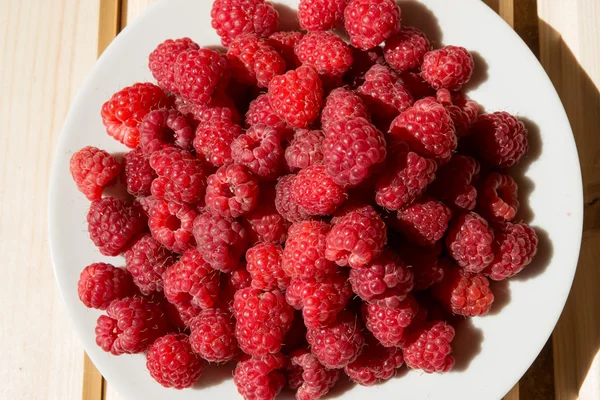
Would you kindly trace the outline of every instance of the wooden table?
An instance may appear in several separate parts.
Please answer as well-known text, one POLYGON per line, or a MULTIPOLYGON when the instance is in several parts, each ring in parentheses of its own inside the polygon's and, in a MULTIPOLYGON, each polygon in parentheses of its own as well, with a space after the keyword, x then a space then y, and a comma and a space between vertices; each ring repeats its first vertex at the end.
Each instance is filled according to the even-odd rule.
MULTIPOLYGON (((123 27, 140 13, 152 0, 0 0, 0 86, 2 97, 0 108, 0 251, 3 283, 0 287, 0 351, 2 362, 0 369, 0 399, 55 399, 116 400, 120 398, 103 379, 86 357, 73 331, 53 278, 47 241, 46 206, 49 171, 60 130, 70 103, 97 56, 123 27)), ((539 58, 557 89, 569 116, 578 146, 584 181, 585 219, 581 257, 573 288, 566 307, 552 337, 532 367, 505 399, 511 400, 600 399, 600 186, 600 1, 594 0, 484 0, 516 30, 539 58)))

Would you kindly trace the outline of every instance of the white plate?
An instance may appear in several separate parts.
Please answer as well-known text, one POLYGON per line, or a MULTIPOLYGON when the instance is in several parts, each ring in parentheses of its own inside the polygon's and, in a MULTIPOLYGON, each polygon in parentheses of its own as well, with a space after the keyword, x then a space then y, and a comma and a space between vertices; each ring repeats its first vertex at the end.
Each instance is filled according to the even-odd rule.
MULTIPOLYGON (((567 117, 553 86, 537 60, 511 28, 479 0, 424 0, 420 3, 409 0, 402 2, 404 20, 425 30, 436 44, 454 44, 463 46, 476 54, 476 74, 469 94, 489 111, 506 110, 524 119, 529 127, 532 149, 518 171, 522 204, 521 217, 535 226, 540 236, 540 251, 532 265, 509 282, 493 285, 497 299, 492 315, 472 319, 458 328, 455 343, 457 366, 452 372, 443 375, 404 371, 388 382, 371 388, 346 385, 333 395, 351 399, 362 399, 366 396, 376 396, 380 399, 472 399, 499 399, 515 384, 533 361, 550 335, 566 301, 576 267, 582 231, 582 187, 577 153, 567 117)), ((68 170, 70 156, 84 145, 93 145, 115 153, 127 150, 105 133, 100 116, 101 105, 116 91, 135 82, 152 80, 147 64, 147 56, 164 39, 188 36, 202 45, 218 45, 220 40, 210 25, 211 0, 162 0, 151 7, 117 37, 97 62, 71 108, 60 138, 51 177, 49 207, 50 244, 56 278, 75 327, 89 356, 109 383, 126 399, 224 399, 237 398, 237 393, 228 371, 213 372, 202 378, 195 389, 180 391, 164 389, 147 374, 144 355, 115 357, 102 351, 95 343, 94 329, 99 312, 85 308, 78 299, 76 287, 80 271, 91 262, 106 261, 122 266, 125 260, 102 257, 88 238, 85 217, 89 203, 76 189, 68 170)), ((279 11, 289 27, 295 25, 291 18, 298 0, 279 0, 279 11)))

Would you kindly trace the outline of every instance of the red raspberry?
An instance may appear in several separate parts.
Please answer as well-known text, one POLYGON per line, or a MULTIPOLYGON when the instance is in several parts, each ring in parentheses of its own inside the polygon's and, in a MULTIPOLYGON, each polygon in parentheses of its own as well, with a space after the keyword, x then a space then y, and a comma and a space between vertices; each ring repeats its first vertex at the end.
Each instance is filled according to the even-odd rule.
POLYGON ((266 125, 259 124, 252 127, 258 129, 265 128, 266 130, 263 137, 259 139, 254 138, 248 134, 239 135, 232 143, 231 150, 233 161, 237 163, 246 166, 257 178, 265 180, 271 180, 279 176, 283 158, 284 152, 280 144, 280 137, 278 132, 273 128, 266 125))
POLYGON ((447 110, 432 97, 429 97, 418 101, 411 107, 397 117, 392 123, 390 129, 391 135, 398 139, 407 141, 412 149, 414 151, 425 157, 430 157, 441 163, 448 161, 457 145, 457 139, 455 132, 453 123, 447 110))
POLYGON ((365 75, 370 68, 376 64, 384 66, 386 65, 382 47, 377 46, 367 51, 351 47, 353 54, 354 63, 348 72, 344 75, 344 81, 355 88, 363 84, 365 75))
POLYGON ((400 297, 405 297, 413 288, 413 273, 395 253, 390 250, 385 250, 382 255, 363 268, 352 268, 350 271, 349 280, 352 286, 353 291, 362 299, 366 301, 388 297, 392 295, 400 297))
POLYGON ((291 194, 293 201, 297 204, 309 215, 326 215, 331 214, 346 200, 347 196, 344 188, 336 184, 326 172, 326 167, 322 164, 315 164, 302 170, 296 175, 291 184, 291 194))
POLYGON ((350 48, 342 39, 332 32, 308 32, 299 42, 295 48, 295 52, 302 64, 313 68, 321 75, 328 77, 340 77, 347 72, 353 62, 352 52, 350 48))
POLYGON ((438 257, 436 253, 427 252, 420 248, 410 244, 406 244, 398 249, 402 259, 406 264, 411 266, 411 270, 414 276, 414 291, 420 291, 425 290, 443 279, 444 273, 443 268, 438 263, 438 257))
POLYGON ((258 183, 244 165, 230 164, 221 167, 212 175, 208 177, 207 181, 206 200, 206 206, 211 212, 224 217, 238 217, 247 214, 255 208, 258 202, 259 188, 258 183))
POLYGON ((267 41, 252 33, 238 35, 230 45, 227 52, 227 57, 232 69, 232 75, 235 80, 242 84, 255 85, 262 88, 267 87, 269 83, 276 75, 280 75, 284 73, 286 69, 286 63, 282 57, 267 41))
POLYGON ((107 152, 91 146, 87 146, 72 155, 70 162, 70 172, 80 192, 84 194, 89 200, 101 199, 104 188, 115 183, 121 171, 122 167, 118 160, 107 152))
POLYGON ((194 138, 194 131, 183 115, 176 110, 172 109, 162 109, 149 112, 144 118, 139 128, 140 134, 140 146, 145 155, 150 155, 156 151, 174 144, 183 149, 190 150, 192 146, 192 142, 194 138))
POLYGON ((212 22, 212 26, 221 38, 222 45, 226 47, 238 36, 245 33, 255 33, 260 36, 268 36, 277 30, 279 15, 271 3, 263 0, 216 0, 213 4, 211 14, 212 22))
POLYGON ((127 192, 136 197, 145 196, 149 196, 151 193, 151 186, 152 182, 157 176, 153 169, 151 168, 148 157, 144 155, 141 148, 139 147, 125 154, 123 158, 123 168, 121 172, 121 182, 125 185, 127 192))
POLYGON ((291 374, 298 377, 293 389, 297 389, 296 395, 296 399, 301 400, 316 400, 327 394, 335 385, 339 379, 341 375, 339 370, 331 370, 326 368, 319 362, 315 356, 305 349, 299 349, 290 354, 290 364, 287 369, 293 372, 291 374))
POLYGON ((93 263, 84 268, 80 275, 78 286, 78 294, 80 299, 85 306, 89 308, 94 308, 103 310, 107 308, 112 301, 116 299, 121 299, 128 296, 133 295, 135 290, 131 277, 127 271, 121 268, 115 268, 113 265, 105 263, 93 263))
POLYGON ((447 204, 458 211, 469 211, 475 209, 478 192, 472 184, 479 174, 480 167, 478 162, 474 158, 458 154, 454 154, 448 163, 444 165, 438 170, 436 179, 431 186, 431 191, 447 204))
POLYGON ((148 350, 146 358, 146 366, 153 378, 163 386, 169 388, 182 389, 190 387, 197 381, 204 371, 204 366, 205 362, 193 352, 190 344, 189 337, 184 334, 169 334, 156 340, 148 350))
POLYGON ((146 222, 143 212, 139 206, 127 204, 123 200, 111 197, 106 197, 92 201, 87 215, 88 231, 91 239, 98 248, 101 254, 108 256, 117 256, 125 249, 129 242, 135 235, 144 230, 146 222))
POLYGON ((294 201, 291 192, 291 186, 296 175, 287 175, 280 178, 276 186, 275 206, 278 212, 287 220, 291 222, 298 222, 308 218, 308 213, 302 209, 302 207, 294 201))
POLYGON ((399 74, 405 85, 409 90, 415 100, 415 101, 426 97, 435 96, 436 92, 428 83, 423 80, 419 71, 405 71, 399 74))
POLYGON ((298 7, 298 17, 301 27, 309 32, 318 31, 326 31, 334 29, 343 22, 344 10, 349 0, 300 0, 298 7))
POLYGON ((247 250, 246 255, 247 265, 247 269, 252 278, 251 287, 267 291, 277 289, 284 290, 290 285, 290 277, 286 275, 282 268, 282 256, 283 250, 281 246, 271 243, 260 243, 247 250))
POLYGON ((292 325, 285 338, 282 350, 283 353, 289 355, 294 351, 307 346, 306 337, 306 331, 307 331, 302 315, 301 311, 294 311, 294 319, 292 325))
POLYGON ((201 162, 195 157, 190 152, 173 147, 169 147, 156 151, 150 156, 150 164, 158 176, 152 183, 151 190, 153 196, 169 201, 192 204, 200 202, 204 197, 206 186, 206 173, 201 162))
POLYGON ((406 364, 409 368, 422 370, 428 373, 439 372, 447 372, 453 367, 455 362, 454 357, 450 355, 452 349, 450 344, 454 337, 455 332, 453 327, 443 322, 439 321, 430 323, 413 334, 404 348, 404 357, 406 364))
POLYGON ((264 292, 258 289, 246 288, 237 292, 234 297, 234 315, 236 319, 236 335, 240 348, 247 354, 258 357, 280 352, 286 332, 290 329, 294 314, 292 307, 286 303, 284 295, 277 290, 264 292))
POLYGON ((331 126, 336 122, 344 120, 348 118, 361 117, 367 120, 370 119, 369 113, 367 107, 359 96, 353 92, 345 88, 337 88, 330 92, 327 98, 321 114, 321 121, 324 132, 328 132, 331 126))
POLYGON ((479 111, 479 105, 461 93, 452 93, 447 89, 439 89, 436 94, 437 101, 447 109, 454 124, 457 137, 463 137, 468 135, 472 125, 478 117, 479 111))
POLYGON ((287 359, 281 354, 270 354, 264 357, 255 358, 246 357, 239 362, 236 367, 234 373, 234 382, 239 392, 244 399, 263 400, 274 400, 284 386, 286 381, 284 374, 279 371, 286 367, 287 359))
POLYGON ((197 217, 193 224, 193 230, 197 245, 205 260, 214 268, 223 272, 230 272, 235 270, 238 266, 242 257, 248 246, 248 235, 246 229, 237 221, 231 218, 223 217, 204 212, 197 217))
POLYGON ((169 105, 170 100, 163 90, 157 86, 151 83, 138 83, 124 88, 114 94, 108 101, 103 104, 101 111, 102 122, 106 128, 108 134, 128 147, 133 148, 137 147, 140 141, 139 127, 142 120, 149 111, 169 105))
POLYGON ((346 30, 350 37, 350 41, 352 45, 363 50, 367 50, 379 45, 395 33, 400 29, 401 13, 400 7, 396 4, 394 0, 351 0, 345 9, 344 14, 344 21, 346 30))
POLYGON ((402 300, 396 296, 392 296, 362 304, 362 314, 366 327, 381 344, 386 347, 394 347, 401 346, 405 343, 406 337, 406 329, 417 314, 419 307, 418 302, 410 295, 402 300))
POLYGON ((283 244, 287 237, 287 232, 290 224, 277 210, 275 204, 275 199, 276 195, 274 186, 269 185, 264 185, 260 187, 260 193, 257 207, 243 219, 250 238, 250 243, 264 242, 268 242, 276 244, 283 244))
POLYGON ((423 200, 412 204, 403 209, 398 211, 396 223, 401 232, 411 241, 419 245, 426 247, 433 247, 444 235, 447 229, 452 216, 452 211, 445 205, 439 201, 424 199, 423 200))
POLYGON ((474 212, 470 212, 461 215, 453 220, 448 230, 448 235, 446 238, 446 246, 449 252, 450 256, 456 260, 457 264, 468 272, 475 273, 479 273, 489 265, 494 259, 494 251, 493 249, 494 235, 486 220, 474 212))
POLYGON ((269 36, 268 42, 284 59, 288 69, 295 69, 301 66, 302 63, 299 60, 294 51, 295 47, 304 35, 302 32, 294 31, 282 31, 280 32, 276 32, 269 36))
POLYGON ((503 280, 511 277, 518 273, 531 262, 537 251, 538 243, 538 238, 535 230, 528 225, 523 223, 518 224, 506 223, 500 232, 496 234, 496 255, 494 261, 484 272, 488 277, 494 280, 503 280))
POLYGON ((185 116, 195 130, 199 125, 206 122, 214 118, 220 118, 230 120, 236 124, 241 124, 241 118, 237 109, 236 105, 232 99, 223 93, 219 92, 213 96, 209 104, 195 104, 178 96, 175 100, 175 106, 178 111, 185 116))
POLYGON ((242 127, 233 122, 231 119, 218 114, 213 114, 199 124, 196 130, 193 145, 199 158, 203 158, 209 163, 216 166, 221 166, 232 161, 231 154, 231 144, 235 138, 243 133, 242 127))
POLYGON ((212 308, 201 311, 191 322, 190 327, 191 332, 189 341, 193 350, 204 359, 210 362, 221 363, 229 361, 233 359, 237 352, 237 342, 235 338, 234 322, 231 316, 228 312, 216 308, 212 308))
POLYGON ((417 28, 411 27, 403 27, 400 31, 386 40, 384 51, 385 59, 391 67, 400 72, 406 71, 419 68, 423 60, 423 56, 431 49, 430 43, 425 34, 417 28))
POLYGON ((176 94, 178 93, 174 75, 174 67, 177 57, 181 52, 189 50, 199 50, 200 48, 197 44, 187 37, 177 39, 168 39, 157 46, 157 48, 150 53, 148 66, 158 84, 162 89, 176 94))
POLYGON ((454 91, 458 90, 470 80, 474 66, 473 56, 463 47, 450 45, 440 49, 429 51, 424 55, 421 67, 421 74, 424 80, 428 82, 436 90, 443 88, 454 91))
POLYGON ((292 171, 297 171, 322 161, 323 157, 322 144, 324 137, 323 131, 315 130, 300 129, 296 131, 293 139, 285 151, 285 159, 288 169, 292 171))
POLYGON ((275 112, 268 98, 267 94, 262 94, 250 103, 248 111, 246 115, 246 126, 249 127, 259 124, 264 124, 279 129, 285 129, 287 125, 275 112))
POLYGON ((351 380, 363 386, 372 386, 378 381, 382 381, 389 380, 404 363, 401 349, 397 347, 384 347, 372 338, 368 337, 366 346, 364 351, 356 360, 345 367, 344 370, 351 380))
POLYGON ((508 175, 493 172, 488 175, 481 186, 477 206, 481 213, 494 222, 508 222, 514 219, 519 207, 518 192, 518 187, 515 181, 508 175))
POLYGON ((174 67, 175 82, 180 95, 191 102, 197 104, 205 104, 209 103, 213 94, 221 89, 225 88, 230 76, 229 65, 225 56, 213 50, 202 48, 198 50, 189 50, 181 52, 177 57, 174 67))
POLYGON ((478 117, 472 127, 470 135, 478 148, 480 156, 493 167, 507 168, 516 165, 528 150, 528 133, 523 123, 517 118, 506 112, 495 112, 490 114, 483 114, 478 117))
POLYGON ((326 327, 322 327, 314 329, 309 329, 307 333, 307 340, 311 347, 312 354, 316 356, 319 362, 327 368, 332 369, 342 368, 354 361, 362 352, 365 340, 362 331, 363 327, 359 319, 352 313, 346 311, 339 314, 336 322, 326 327))
POLYGON ((144 351, 159 337, 167 332, 166 320, 163 315, 164 311, 160 305, 139 297, 129 297, 122 299, 118 299, 111 302, 106 311, 107 315, 102 315, 98 318, 95 330, 97 345, 105 351, 115 355, 140 353, 144 351))
POLYGON ((175 329, 179 331, 183 331, 189 328, 191 322, 202 310, 193 306, 189 304, 185 305, 175 305, 165 300, 164 302, 164 306, 166 313, 166 317, 168 321, 175 329))
POLYGON ((172 265, 175 261, 175 255, 163 246, 148 233, 145 233, 137 238, 125 253, 127 271, 132 275, 134 282, 142 294, 146 295, 150 295, 155 292, 162 292, 163 288, 163 281, 162 276, 166 269, 172 265))
POLYGON ((218 306, 232 313, 233 315, 233 299, 236 292, 240 290, 251 286, 251 276, 245 268, 244 262, 240 267, 240 268, 230 273, 221 273, 221 289, 218 306))
POLYGON ((301 66, 295 70, 291 70, 284 74, 276 77, 269 83, 268 94, 268 98, 276 114, 289 125, 299 128, 307 128, 319 115, 323 101, 323 89, 321 81, 316 71, 309 67, 305 66, 301 66))
POLYGON ((297 309, 302 309, 304 323, 307 328, 316 328, 329 325, 335 321, 338 315, 345 307, 352 295, 352 291, 350 285, 347 280, 347 275, 339 273, 318 281, 313 278, 293 278, 289 287, 286 293, 286 299, 290 305, 297 309))
POLYGON ((183 253, 188 249, 195 246, 195 242, 192 233, 193 222, 197 215, 196 210, 188 205, 156 199, 153 203, 150 209, 148 225, 153 237, 160 243, 168 249, 177 253, 183 253))

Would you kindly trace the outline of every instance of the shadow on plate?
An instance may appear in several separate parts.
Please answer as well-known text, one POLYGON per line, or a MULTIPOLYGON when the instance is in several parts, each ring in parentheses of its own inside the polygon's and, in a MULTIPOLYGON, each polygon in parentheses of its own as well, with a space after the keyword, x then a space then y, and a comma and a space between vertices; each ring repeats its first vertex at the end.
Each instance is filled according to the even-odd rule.
POLYGON ((232 380, 235 367, 235 362, 230 362, 222 365, 211 364, 206 368, 202 376, 198 381, 191 389, 200 390, 215 386, 220 384, 227 380, 232 380))
POLYGON ((425 33, 433 47, 436 48, 442 47, 443 34, 439 25, 437 18, 429 8, 420 2, 412 0, 400 0, 396 2, 400 7, 402 11, 402 24, 405 26, 412 26, 417 28, 425 33))
POLYGON ((484 336, 482 330, 474 326, 471 318, 462 318, 453 323, 456 332, 455 337, 452 343, 452 354, 454 355, 456 363, 454 367, 451 371, 458 372, 465 371, 471 362, 481 351, 481 345, 484 336))

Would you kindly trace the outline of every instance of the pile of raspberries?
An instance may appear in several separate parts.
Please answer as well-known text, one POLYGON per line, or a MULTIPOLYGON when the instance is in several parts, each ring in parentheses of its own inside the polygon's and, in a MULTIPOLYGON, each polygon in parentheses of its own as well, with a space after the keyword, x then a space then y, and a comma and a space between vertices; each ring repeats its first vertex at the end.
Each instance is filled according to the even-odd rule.
POLYGON ((278 12, 265 0, 215 0, 210 17, 227 50, 221 52, 199 46, 188 38, 164 41, 149 56, 149 67, 157 83, 137 83, 116 92, 100 111, 107 133, 131 149, 121 159, 95 147, 86 147, 73 154, 69 167, 78 188, 91 202, 87 218, 89 236, 103 256, 125 256, 125 269, 98 262, 83 268, 77 290, 83 305, 105 311, 95 327, 97 345, 115 355, 145 352, 150 375, 163 386, 180 389, 192 386, 211 363, 235 362, 234 382, 244 399, 271 400, 287 385, 299 400, 319 399, 345 374, 357 384, 370 385, 392 378, 402 365, 429 373, 449 371, 453 366, 452 345, 456 318, 486 315, 495 300, 489 282, 510 278, 530 263, 536 252, 538 240, 534 229, 518 220, 518 186, 506 171, 519 162, 529 148, 525 125, 509 112, 480 113, 480 107, 460 91, 471 78, 475 62, 467 49, 453 45, 434 50, 424 32, 401 24, 401 10, 394 0, 300 0, 298 15, 302 31, 278 32, 278 12), (128 191, 128 198, 103 197, 103 189, 118 182, 128 191), (332 31, 345 26, 349 44, 332 31))

